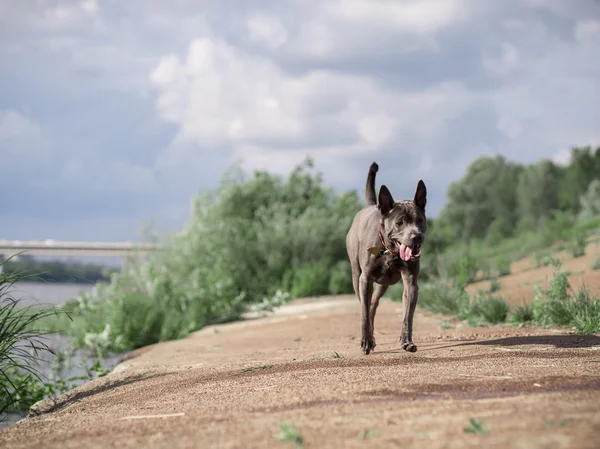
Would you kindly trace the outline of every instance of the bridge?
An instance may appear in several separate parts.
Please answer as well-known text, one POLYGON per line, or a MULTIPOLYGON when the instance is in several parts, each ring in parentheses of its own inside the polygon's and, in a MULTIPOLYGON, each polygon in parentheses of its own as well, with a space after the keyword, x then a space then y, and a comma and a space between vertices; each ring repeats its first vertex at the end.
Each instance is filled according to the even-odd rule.
POLYGON ((39 241, 0 240, 0 253, 7 257, 20 252, 27 255, 48 255, 55 256, 68 255, 91 256, 109 256, 124 257, 130 255, 144 253, 162 248, 159 244, 149 243, 115 242, 80 242, 58 241, 51 240, 39 241))

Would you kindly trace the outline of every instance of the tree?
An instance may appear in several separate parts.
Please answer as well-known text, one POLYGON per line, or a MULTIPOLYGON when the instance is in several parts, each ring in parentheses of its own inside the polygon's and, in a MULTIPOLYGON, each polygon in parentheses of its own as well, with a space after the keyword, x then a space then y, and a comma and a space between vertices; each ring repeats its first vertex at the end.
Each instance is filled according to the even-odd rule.
POLYGON ((516 212, 516 185, 522 168, 519 164, 508 163, 502 155, 495 157, 482 157, 476 160, 469 166, 465 175, 457 182, 451 184, 448 191, 448 202, 441 215, 453 227, 456 238, 468 240, 474 237, 484 237, 493 225, 494 232, 506 237, 511 234, 517 219, 516 212))
POLYGON ((595 217, 600 216, 600 179, 594 179, 589 185, 587 190, 584 195, 580 198, 580 217, 583 219, 590 219, 595 217))
POLYGON ((519 178, 517 189, 517 198, 519 217, 519 223, 522 228, 535 229, 543 222, 551 217, 553 211, 558 209, 558 200, 560 184, 560 171, 556 165, 551 161, 547 159, 543 159, 539 163, 527 166, 522 172, 519 178))
POLYGON ((571 163, 566 168, 560 185, 559 202, 560 209, 577 214, 580 210, 580 198, 586 191, 590 183, 594 178, 600 169, 600 148, 596 150, 596 155, 592 154, 591 146, 580 148, 573 148, 571 151, 571 163))

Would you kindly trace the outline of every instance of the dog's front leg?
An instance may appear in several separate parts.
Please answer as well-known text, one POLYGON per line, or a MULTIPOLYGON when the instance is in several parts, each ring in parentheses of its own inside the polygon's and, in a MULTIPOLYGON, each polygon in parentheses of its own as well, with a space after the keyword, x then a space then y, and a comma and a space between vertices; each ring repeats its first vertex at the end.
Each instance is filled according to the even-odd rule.
POLYGON ((361 348, 363 354, 369 354, 374 347, 373 334, 370 317, 370 306, 373 293, 373 281, 363 272, 360 277, 359 281, 359 285, 361 305, 361 348))
POLYGON ((403 349, 409 352, 417 352, 417 347, 412 341, 413 319, 418 299, 418 266, 415 270, 405 269, 402 271, 402 275, 404 287, 403 296, 403 308, 404 312, 400 342, 403 349))

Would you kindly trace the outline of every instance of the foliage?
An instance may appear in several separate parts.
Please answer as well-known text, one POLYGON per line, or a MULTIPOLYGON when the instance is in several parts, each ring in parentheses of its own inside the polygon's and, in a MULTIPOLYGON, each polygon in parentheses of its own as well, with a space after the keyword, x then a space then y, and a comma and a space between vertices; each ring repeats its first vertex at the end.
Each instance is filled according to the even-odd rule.
MULTIPOLYGON (((61 323, 81 346, 93 347, 101 351, 131 349, 161 341, 179 338, 208 324, 237 319, 254 304, 266 304, 282 297, 279 292, 290 292, 292 297, 330 293, 332 288, 346 290, 339 278, 332 287, 331 270, 347 259, 345 237, 356 212, 361 208, 356 191, 336 195, 323 184, 321 175, 312 173, 312 162, 308 160, 284 179, 265 172, 256 172, 247 179, 238 168, 225 173, 217 191, 196 196, 190 220, 181 232, 166 239, 163 251, 152 253, 144 265, 128 265, 119 273, 113 274, 110 283, 98 283, 91 292, 83 294, 66 306, 73 316, 73 325, 61 323)), ((345 275, 350 279, 349 269, 345 275)))
MULTIPOLYGON (((53 319, 52 328, 67 332, 75 337, 79 345, 90 348, 100 354, 115 350, 121 351, 183 336, 208 324, 237 319, 247 310, 268 310, 294 297, 353 292, 350 270, 345 244, 345 236, 356 213, 362 206, 356 191, 336 194, 324 185, 320 174, 314 173, 311 160, 306 160, 285 179, 262 171, 247 177, 236 167, 225 173, 217 190, 197 195, 193 203, 191 218, 182 231, 163 239, 164 251, 152 253, 144 265, 128 265, 119 273, 113 273, 109 282, 98 283, 92 292, 83 294, 64 307, 73 317, 73 323, 61 317, 53 319)), ((479 158, 470 165, 462 178, 449 187, 447 204, 437 218, 429 220, 420 273, 422 284, 419 304, 435 311, 457 314, 464 309, 471 319, 498 321, 504 310, 502 301, 492 295, 470 299, 463 290, 469 283, 509 275, 512 263, 535 252, 537 265, 553 262, 549 248, 556 243, 568 245, 574 254, 581 253, 588 231, 600 228, 600 217, 584 218, 576 215, 581 199, 582 211, 590 209, 588 195, 594 181, 588 163, 600 169, 600 150, 585 149, 573 149, 573 164, 560 168, 547 159, 528 165, 512 163, 499 156, 479 158)))
POLYGON ((510 315, 509 320, 512 324, 519 324, 532 322, 534 319, 533 308, 531 304, 523 304, 516 306, 510 315))
MULTIPOLYGON (((32 305, 22 305, 22 298, 14 297, 16 282, 35 279, 37 275, 12 271, 0 273, 0 414, 9 411, 27 412, 34 403, 67 391, 83 381, 108 374, 98 360, 86 369, 86 376, 81 376, 65 378, 62 372, 66 360, 64 353, 55 353, 46 343, 46 333, 43 329, 43 324, 51 317, 70 318, 67 314, 61 313, 51 306, 38 304, 32 305), (51 376, 45 377, 40 371, 43 354, 50 354, 55 362, 51 376)), ((0 267, 5 265, 7 261, 2 261, 0 267)))
POLYGON ((470 418, 469 421, 469 425, 462 430, 466 433, 470 433, 480 435, 482 435, 488 432, 486 428, 485 423, 483 420, 474 418, 470 418))
POLYGON ((442 213, 443 219, 449 223, 454 231, 455 237, 463 241, 467 241, 473 238, 483 238, 491 228, 499 239, 510 235, 517 219, 516 210, 517 197, 515 188, 519 175, 522 170, 520 166, 508 162, 501 156, 479 158, 468 167, 466 173, 461 180, 450 185, 448 192, 448 202, 442 213))
POLYGON ((296 448, 304 448, 304 441, 302 437, 298 431, 294 427, 287 423, 280 424, 281 432, 276 438, 280 440, 294 443, 296 448))
POLYGON ((587 232, 580 228, 576 227, 573 231, 572 238, 570 242, 570 250, 573 257, 576 258, 584 256, 587 244, 587 232))
POLYGON ((517 202, 519 214, 518 227, 529 229, 537 229, 539 226, 552 217, 552 213, 556 207, 558 200, 560 178, 559 174, 559 170, 550 160, 544 159, 538 163, 525 167, 519 178, 517 187, 518 195, 517 202))
POLYGON ((329 289, 329 293, 334 295, 349 294, 353 293, 352 277, 348 274, 351 273, 351 267, 349 261, 343 260, 337 263, 332 269, 330 274, 329 289))
POLYGON ((583 219, 591 219, 600 216, 600 179, 595 179, 591 181, 587 189, 584 194, 580 198, 580 217, 583 219))
POLYGON ((506 301, 501 297, 488 293, 481 292, 469 302, 465 302, 463 307, 459 312, 459 318, 466 320, 470 324, 474 325, 489 324, 495 324, 505 322, 509 312, 509 307, 506 301))
POLYGON ((536 293, 532 307, 533 319, 537 324, 545 326, 567 326, 576 328, 581 333, 592 333, 600 331, 600 299, 593 297, 585 286, 573 293, 568 280, 569 272, 562 270, 560 263, 555 263, 553 276, 547 289, 536 286, 536 293))

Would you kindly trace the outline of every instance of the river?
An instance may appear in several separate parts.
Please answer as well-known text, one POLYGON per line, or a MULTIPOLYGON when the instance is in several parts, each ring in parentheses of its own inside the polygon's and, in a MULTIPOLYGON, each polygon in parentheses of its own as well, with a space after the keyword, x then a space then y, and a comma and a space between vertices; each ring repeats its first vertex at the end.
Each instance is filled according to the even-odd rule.
MULTIPOLYGON (((93 290, 94 284, 62 283, 20 282, 13 286, 12 290, 14 298, 20 299, 22 305, 40 304, 47 305, 57 305, 64 301, 76 296, 81 292, 93 290)), ((83 366, 87 357, 86 351, 75 351, 70 366, 62 372, 65 378, 85 375, 86 371, 83 366)), ((72 347, 70 338, 52 334, 45 339, 45 343, 55 351, 69 351, 72 347)), ((47 353, 41 354, 43 360, 37 368, 45 376, 52 373, 53 364, 55 357, 47 353)), ((13 424, 26 414, 9 413, 4 420, 0 420, 0 428, 13 424)), ((119 355, 114 355, 101 360, 103 368, 112 369, 117 363, 119 355)))

